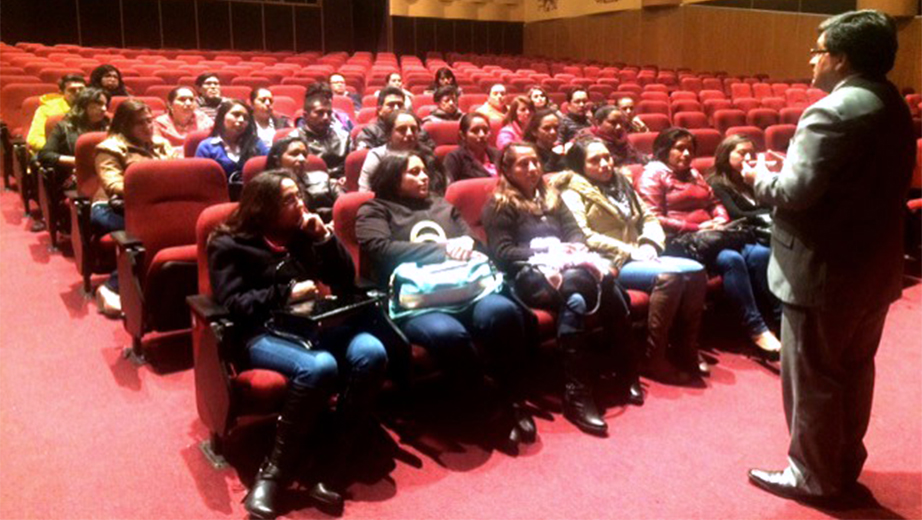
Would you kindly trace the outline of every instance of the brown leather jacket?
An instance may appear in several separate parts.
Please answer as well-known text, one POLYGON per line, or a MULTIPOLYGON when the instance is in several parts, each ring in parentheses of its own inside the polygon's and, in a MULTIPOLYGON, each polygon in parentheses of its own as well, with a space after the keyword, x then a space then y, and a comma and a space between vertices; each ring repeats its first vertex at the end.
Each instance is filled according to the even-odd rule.
POLYGON ((100 181, 99 188, 93 197, 93 201, 107 201, 111 196, 123 195, 124 187, 124 176, 127 169, 130 165, 143 160, 158 159, 168 159, 174 157, 174 151, 166 140, 158 136, 154 136, 152 145, 148 147, 142 147, 130 142, 123 136, 118 133, 110 136, 96 146, 95 165, 96 171, 100 181))

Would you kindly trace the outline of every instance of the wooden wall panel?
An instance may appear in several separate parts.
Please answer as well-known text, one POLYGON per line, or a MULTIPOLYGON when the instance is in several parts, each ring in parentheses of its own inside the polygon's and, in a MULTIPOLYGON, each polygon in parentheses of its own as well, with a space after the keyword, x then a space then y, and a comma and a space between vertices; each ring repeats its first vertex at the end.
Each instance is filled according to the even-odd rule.
MULTIPOLYGON (((672 8, 626 11, 569 19, 561 19, 525 24, 525 54, 567 59, 621 62, 637 65, 652 64, 670 68, 687 67, 697 71, 724 71, 734 75, 767 74, 776 79, 802 79, 811 77, 808 50, 815 45, 817 35, 816 28, 826 15, 709 7, 698 4, 672 8)), ((922 17, 899 20, 900 50, 895 68, 890 77, 900 87, 910 87, 922 92, 922 17)))

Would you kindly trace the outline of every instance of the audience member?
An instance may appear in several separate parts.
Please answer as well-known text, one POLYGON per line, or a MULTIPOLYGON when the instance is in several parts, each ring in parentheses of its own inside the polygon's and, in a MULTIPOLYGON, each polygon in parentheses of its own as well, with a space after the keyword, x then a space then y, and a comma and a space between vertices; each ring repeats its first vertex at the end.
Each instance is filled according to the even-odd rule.
POLYGON ((27 143, 31 151, 36 153, 44 147, 46 139, 45 130, 46 122, 49 117, 66 114, 71 108, 78 95, 86 86, 86 81, 81 74, 66 74, 59 79, 58 84, 59 92, 41 95, 40 105, 35 112, 27 136, 27 143))
POLYGON ((531 100, 524 96, 516 96, 509 105, 508 110, 503 120, 503 125, 498 133, 496 141, 497 148, 504 149, 509 143, 522 141, 524 137, 524 130, 528 125, 535 110, 531 100))
POLYGON ((648 132, 650 131, 646 124, 638 117, 636 116, 635 109, 635 103, 632 97, 622 97, 617 102, 617 106, 629 123, 626 130, 630 133, 635 133, 648 132))
POLYGON ((460 110, 458 106, 458 95, 456 87, 448 85, 440 87, 434 92, 433 99, 438 107, 423 119, 424 123, 443 121, 457 121, 464 115, 460 110))
POLYGON ((506 89, 503 84, 499 83, 493 85, 490 89, 487 102, 476 109, 476 111, 485 115, 491 120, 491 123, 500 123, 505 119, 508 109, 505 101, 506 89))
POLYGON ((590 117, 592 117, 591 107, 587 90, 581 87, 576 87, 568 91, 567 96, 567 114, 561 118, 561 122, 558 134, 561 143, 568 143, 575 138, 580 131, 593 125, 590 117))
POLYGON ((618 167, 629 164, 646 164, 650 158, 635 148, 628 139, 628 122, 620 110, 614 106, 606 105, 597 109, 594 115, 594 125, 581 131, 579 135, 590 135, 604 141, 618 167))
MULTIPOLYGON (((483 410, 488 402, 481 367, 482 362, 474 341, 484 350, 495 379, 503 385, 506 398, 501 410, 481 414, 485 427, 495 431, 499 448, 508 453, 517 453, 519 442, 535 442, 536 425, 522 407, 514 406, 521 398, 520 386, 525 355, 523 315, 514 302, 499 294, 490 294, 467 305, 461 313, 458 308, 444 309, 439 306, 397 318, 397 324, 410 342, 425 349, 440 368, 448 373, 457 391, 472 408, 483 410)), ((411 262, 422 265, 482 258, 470 231, 458 209, 431 191, 425 158, 415 151, 392 154, 384 157, 370 184, 376 197, 362 205, 358 212, 355 231, 360 247, 362 274, 382 288, 387 288, 393 272, 401 264, 411 262)))
MULTIPOLYGON (((118 106, 109 129, 107 138, 96 146, 95 165, 96 173, 99 179, 99 187, 93 198, 91 209, 91 222, 97 232, 103 234, 124 229, 124 176, 129 166, 137 162, 154 159, 168 159, 173 157, 173 151, 169 143, 155 133, 152 113, 146 104, 136 99, 128 99, 118 106)), ((117 271, 114 271, 107 281, 97 289, 97 302, 100 311, 107 316, 116 317, 121 313, 117 271)))
POLYGON ((443 196, 447 184, 440 166, 431 149, 419 141, 422 133, 420 120, 410 110, 397 110, 388 114, 384 119, 384 131, 388 138, 387 143, 370 150, 363 164, 359 180, 359 191, 369 191, 372 178, 384 156, 390 153, 416 151, 426 158, 430 191, 443 196))
MULTIPOLYGON (((355 116, 333 107, 333 125, 337 127, 341 128, 347 132, 351 132, 354 127, 353 118, 355 116)), ((334 94, 332 88, 326 82, 318 81, 308 86, 305 95, 305 99, 316 94, 321 94, 329 99, 331 104, 333 99, 334 94)), ((300 119, 296 122, 296 126, 300 126, 304 123, 300 119)))
POLYGON ((299 127, 298 133, 302 140, 307 143, 310 153, 323 159, 326 164, 330 177, 336 179, 343 177, 346 157, 351 150, 351 139, 349 134, 343 129, 332 124, 332 105, 330 100, 318 92, 305 99, 302 123, 299 127))
POLYGON ((542 168, 545 173, 552 173, 562 171, 566 168, 562 145, 558 144, 558 129, 560 120, 555 110, 545 108, 537 111, 531 118, 524 132, 523 140, 534 144, 538 152, 542 164, 542 168))
POLYGON ((89 86, 91 86, 102 89, 110 99, 115 96, 129 96, 130 94, 124 84, 121 73, 118 68, 112 65, 104 64, 94 69, 91 73, 89 86))
MULTIPOLYGON (((404 88, 401 74, 398 72, 391 72, 386 78, 386 87, 392 87, 401 91, 405 97, 405 108, 411 109, 414 96, 412 93, 404 88)), ((380 94, 380 90, 375 94, 380 94)))
MULTIPOLYGON (((695 137, 688 131, 680 128, 671 128, 660 132, 654 143, 654 161, 646 165, 639 184, 639 193, 651 212, 655 214, 671 239, 686 233, 693 233, 699 230, 723 229, 729 219, 726 211, 700 173, 690 166, 696 147, 695 137)), ((767 280, 767 272, 770 249, 757 243, 747 243, 738 250, 731 248, 722 249, 714 260, 705 265, 709 271, 722 276, 724 290, 753 343, 766 355, 774 358, 782 346, 770 330, 759 309, 757 298, 762 300, 774 319, 780 310, 778 303, 770 293, 767 280)), ((703 369, 707 364, 699 363, 703 369)), ((667 252, 673 251, 667 246, 667 252)))
POLYGON ((199 145, 194 156, 216 160, 231 181, 236 180, 244 165, 249 158, 268 154, 268 148, 258 137, 256 127, 251 108, 241 100, 229 99, 221 103, 216 113, 215 122, 210 137, 203 140, 199 145))
POLYGON ((347 85, 344 75, 337 73, 333 73, 328 78, 330 87, 333 94, 349 98, 353 103, 355 112, 358 112, 362 106, 362 102, 361 98, 357 93, 351 92, 347 89, 347 85))
POLYGON ((199 110, 195 93, 191 87, 180 86, 171 90, 168 94, 168 101, 167 112, 155 118, 155 128, 160 136, 166 139, 174 147, 181 151, 186 137, 190 132, 210 130, 213 126, 213 120, 199 110))
POLYGON ((729 136, 719 145, 715 153, 715 160, 714 167, 707 179, 708 183, 722 204, 727 210, 731 220, 745 219, 751 224, 768 229, 771 223, 771 208, 757 201, 753 188, 744 181, 742 174, 744 168, 747 163, 754 163, 756 155, 755 146, 751 139, 743 135, 738 134, 729 136))
POLYGON ((69 176, 72 172, 75 165, 75 149, 77 140, 82 133, 105 131, 108 127, 109 119, 106 113, 108 104, 108 99, 102 90, 94 87, 87 87, 80 92, 69 111, 65 116, 52 130, 44 146, 38 154, 38 158, 42 165, 48 167, 53 167, 69 176))
POLYGON ((342 190, 342 178, 333 180, 325 170, 309 169, 309 158, 310 154, 308 144, 296 133, 281 139, 274 143, 267 156, 266 165, 266 170, 283 169, 292 173, 295 177, 304 194, 306 202, 313 212, 317 213, 325 223, 332 222, 332 207, 342 190))
POLYGON ((475 112, 464 115, 460 120, 459 137, 460 146, 446 155, 444 162, 444 169, 449 182, 471 178, 488 177, 495 177, 498 172, 497 168, 500 158, 500 152, 490 145, 491 126, 488 117, 481 113, 475 112))
POLYGON ((530 307, 543 308, 557 313, 557 336, 563 358, 565 386, 563 397, 563 415, 582 430, 595 435, 605 435, 608 427, 593 398, 593 381, 599 375, 600 367, 593 355, 593 346, 585 318, 598 311, 605 331, 604 342, 611 342, 605 347, 627 348, 630 340, 629 305, 623 292, 605 266, 589 261, 584 234, 554 187, 545 182, 538 154, 533 145, 526 143, 512 143, 504 149, 496 192, 484 210, 483 220, 492 257, 512 282, 516 295, 530 307), (534 256, 548 256, 547 264, 538 264, 534 256))
POLYGON ((545 89, 539 86, 531 86, 525 96, 530 99, 536 111, 545 109, 549 109, 560 115, 558 106, 551 101, 545 89))
MULTIPOLYGON (((375 121, 365 126, 355 139, 355 150, 376 148, 386 144, 389 140, 389 134, 385 128, 385 120, 388 114, 396 110, 409 109, 403 91, 395 87, 388 86, 379 91, 377 101, 377 117, 375 121)), ((435 145, 426 132, 420 129, 419 141, 434 151, 435 145)))
POLYGON ((458 96, 461 96, 462 91, 453 72, 448 67, 442 67, 437 70, 432 85, 427 89, 426 93, 434 94, 440 88, 450 86, 454 87, 458 96))
POLYGON ((219 77, 214 72, 207 72, 199 75, 195 81, 199 96, 197 102, 201 111, 214 121, 215 120, 218 109, 224 100, 221 93, 221 85, 219 77))
MULTIPOLYGON (((689 384, 692 380, 689 373, 674 366, 667 355, 671 353, 683 367, 695 366, 698 334, 706 291, 707 278, 703 266, 697 262, 672 256, 661 256, 665 249, 665 234, 657 218, 640 199, 632 187, 630 178, 616 171, 613 158, 603 142, 591 136, 575 141, 566 156, 570 171, 556 178, 558 188, 562 191, 562 198, 587 238, 587 245, 613 262, 613 266, 620 269, 618 280, 626 288, 650 293, 643 371, 650 377, 667 384, 689 384)), ((636 378, 637 359, 629 359, 624 379, 628 384, 630 398, 642 403, 644 395, 636 378)))
POLYGON ((252 90, 250 96, 250 105, 252 109, 253 116, 259 138, 267 147, 271 147, 275 134, 278 130, 291 127, 291 122, 289 118, 282 114, 277 114, 273 111, 274 97, 273 93, 267 88, 261 87, 257 87, 252 90))
POLYGON ((288 172, 276 170, 261 173, 244 186, 239 206, 225 224, 214 231, 208 241, 208 269, 216 301, 227 308, 235 323, 235 345, 240 349, 235 356, 249 367, 278 371, 289 379, 286 396, 276 423, 273 445, 243 502, 252 518, 274 518, 279 513, 278 494, 283 491, 310 447, 310 456, 323 460, 330 473, 318 474, 317 463, 307 495, 315 504, 341 513, 344 501, 339 489, 341 476, 358 434, 375 424, 371 412, 384 378, 387 359, 385 346, 359 322, 297 334, 279 330, 271 324, 272 311, 318 297, 321 280, 336 296, 355 292, 355 268, 350 254, 316 214, 310 213, 294 180, 288 172), (335 412, 339 429, 329 444, 319 444, 315 435, 322 412, 328 408, 331 396, 340 389, 335 412))

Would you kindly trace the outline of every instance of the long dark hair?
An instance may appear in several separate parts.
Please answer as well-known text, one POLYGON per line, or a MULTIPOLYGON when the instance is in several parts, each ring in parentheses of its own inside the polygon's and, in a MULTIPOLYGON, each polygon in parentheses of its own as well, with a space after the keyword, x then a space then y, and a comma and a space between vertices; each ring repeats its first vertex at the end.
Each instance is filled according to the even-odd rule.
POLYGON ((90 86, 101 89, 108 97, 117 96, 127 96, 129 95, 126 89, 119 69, 112 65, 104 64, 94 69, 91 74, 90 79, 90 86), (111 72, 115 72, 118 77, 118 85, 116 89, 110 91, 104 88, 101 83, 103 76, 104 76, 111 72))
POLYGON ((131 134, 131 130, 139 114, 146 112, 150 112, 150 108, 142 101, 136 98, 129 98, 120 104, 117 108, 108 131, 108 135, 120 135, 129 141, 133 141, 131 134))
POLYGON ((91 131, 100 131, 105 130, 108 126, 110 121, 108 115, 104 115, 104 119, 95 125, 90 125, 87 117, 86 110, 88 105, 102 96, 108 105, 108 98, 103 90, 95 87, 86 87, 77 96, 72 107, 65 117, 65 118, 74 128, 79 134, 91 131))
POLYGON ((507 111, 503 120, 503 125, 518 124, 517 113, 520 106, 524 104, 530 108, 533 116, 535 111, 534 105, 530 99, 523 95, 518 95, 509 103, 507 111))
POLYGON ((274 143, 267 154, 266 165, 267 170, 281 169, 281 157, 288 149, 291 144, 299 141, 307 146, 307 143, 300 137, 299 132, 296 131, 274 143))
POLYGON ((744 143, 753 143, 752 139, 742 134, 735 134, 727 137, 720 143, 715 152, 715 157, 714 166, 708 173, 708 180, 716 184, 722 185, 753 197, 754 193, 750 185, 743 180, 739 172, 734 171, 730 163, 730 156, 737 146, 744 143))
POLYGON ((537 135, 542 121, 545 117, 552 116, 558 117, 556 111, 548 108, 544 108, 534 113, 524 131, 523 136, 524 140, 538 145, 538 140, 537 135))
POLYGON ((239 138, 239 145, 241 152, 241 156, 239 164, 244 164, 249 158, 259 155, 258 145, 259 141, 256 126, 251 107, 239 99, 227 99, 220 104, 216 112, 214 126, 211 133, 211 137, 219 137, 223 139, 226 131, 224 120, 227 113, 233 108, 238 105, 243 107, 247 113, 248 123, 239 138))
POLYGON ((664 130, 655 138, 653 145, 653 156, 659 161, 668 165, 668 161, 669 153, 673 146, 681 139, 690 139, 694 149, 697 149, 697 142, 695 136, 687 129, 676 127, 672 127, 664 130))
POLYGON ((427 167, 427 175, 431 175, 428 162, 426 156, 418 151, 410 151, 408 152, 390 153, 384 156, 375 171, 372 173, 370 181, 370 188, 377 198, 392 200, 400 197, 400 188, 402 177, 408 166, 411 157, 419 157, 427 167))
POLYGON ((297 179, 288 170, 274 169, 265 171, 257 175, 244 185, 238 206, 231 214, 225 223, 216 229, 211 238, 219 234, 226 234, 248 238, 265 236, 266 232, 270 231, 277 222, 282 207, 281 186, 283 180, 287 179, 291 180, 297 184, 297 179))
POLYGON ((431 90, 436 91, 441 85, 441 80, 444 78, 451 78, 451 85, 457 88, 458 84, 457 80, 453 72, 447 67, 440 67, 436 72, 433 83, 432 82, 431 90))
POLYGON ((537 188, 542 204, 540 204, 533 200, 527 200, 518 188, 508 179, 516 162, 517 154, 516 150, 525 148, 533 150, 537 156, 538 150, 534 144, 526 142, 514 142, 509 144, 503 149, 499 167, 499 178, 494 193, 497 208, 510 206, 518 211, 527 212, 537 215, 542 215, 545 209, 552 210, 556 208, 560 202, 559 193, 557 189, 547 183, 542 176, 537 188))
MULTIPOLYGON (((591 182, 597 182, 586 174, 585 168, 585 164, 588 154, 588 148, 593 144, 599 144, 607 148, 606 142, 592 135, 585 135, 576 139, 570 147, 566 155, 566 163, 568 169, 584 177, 591 182)), ((616 167, 613 167, 613 176, 610 185, 620 190, 630 193, 634 191, 631 182, 626 175, 620 173, 616 167)), ((632 199, 636 198, 632 195, 632 199)))
MULTIPOLYGON (((475 118, 479 118, 486 122, 490 132, 492 132, 492 127, 490 123, 490 119, 484 114, 477 112, 471 112, 466 114, 460 119, 459 128, 459 145, 462 147, 467 147, 466 135, 472 125, 475 118)), ((486 147, 490 147, 489 142, 486 147)))

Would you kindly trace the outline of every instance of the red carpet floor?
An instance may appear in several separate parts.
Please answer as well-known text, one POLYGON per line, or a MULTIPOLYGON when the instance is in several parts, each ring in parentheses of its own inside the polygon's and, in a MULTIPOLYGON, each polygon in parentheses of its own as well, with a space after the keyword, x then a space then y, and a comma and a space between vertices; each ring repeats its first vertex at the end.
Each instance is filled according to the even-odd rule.
MULTIPOLYGON (((608 409, 611 437, 601 440, 582 434, 558 415, 538 420, 539 442, 517 458, 463 444, 434 451, 417 449, 417 444, 398 444, 410 455, 397 460, 389 473, 370 482, 352 485, 345 518, 391 519, 494 518, 510 519, 599 518, 697 519, 764 518, 921 518, 922 512, 922 325, 920 315, 921 286, 915 285, 893 306, 878 359, 878 381, 873 418, 867 438, 870 454, 862 479, 878 503, 847 511, 820 511, 769 496, 746 483, 745 471, 751 467, 782 468, 787 443, 778 376, 746 356, 721 351, 706 389, 680 389, 651 384, 646 406, 608 409)), ((235 469, 212 470, 197 446, 207 433, 196 417, 191 369, 156 374, 150 367, 136 368, 119 354, 131 342, 119 322, 104 319, 79 293, 79 278, 70 258, 47 252, 48 235, 29 233, 15 193, 0 196, 0 518, 75 518, 164 519, 245 518, 240 501, 246 489, 235 469)), ((325 518, 323 514, 301 502, 285 518, 325 518)))

